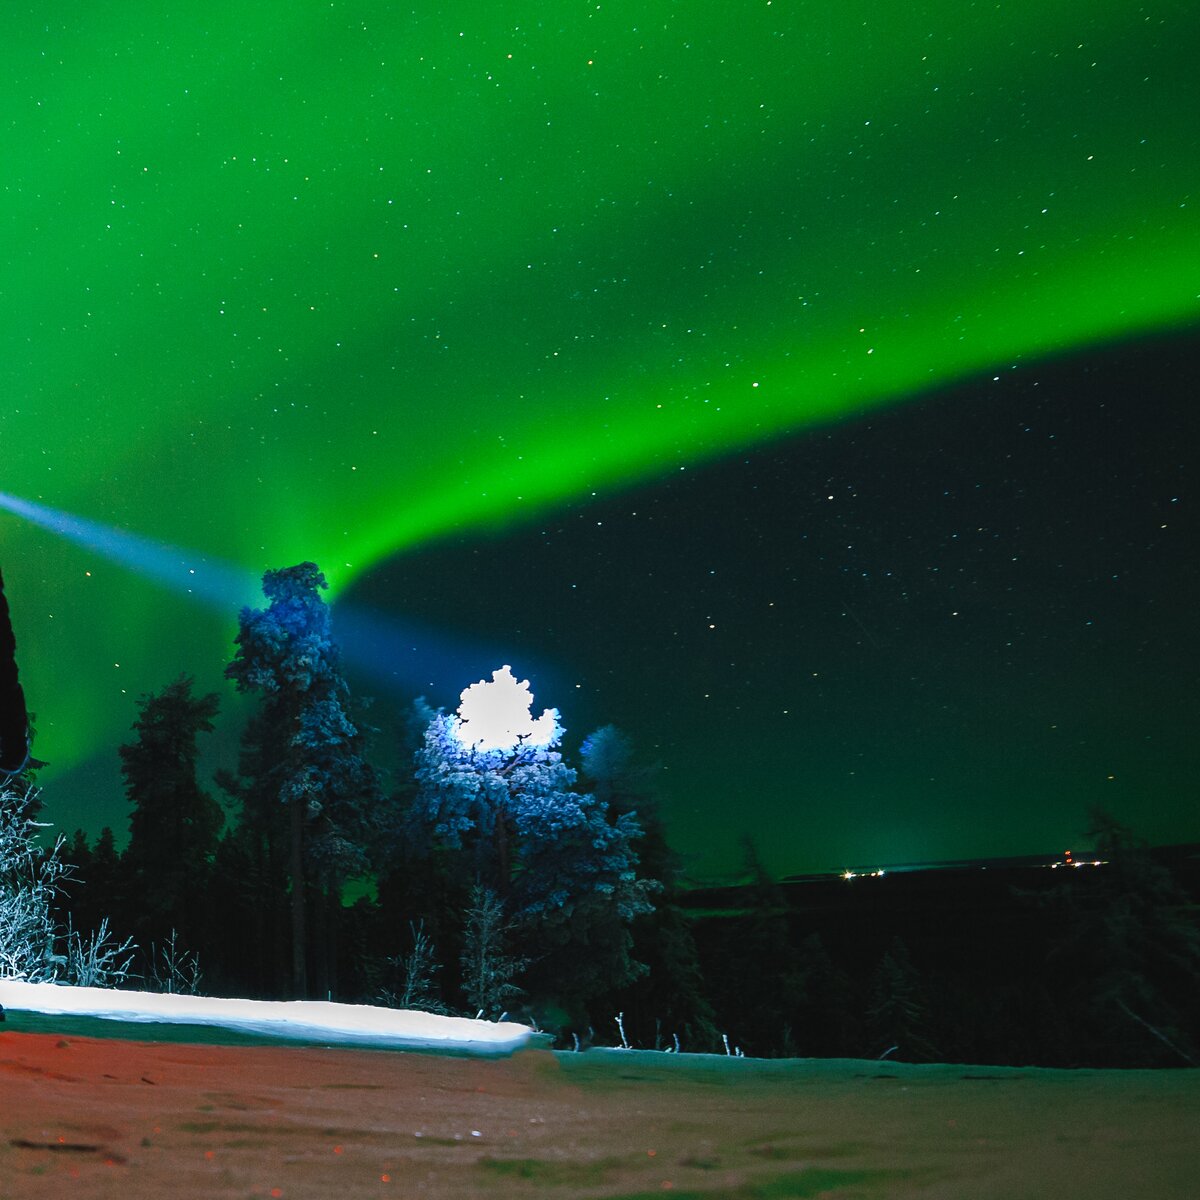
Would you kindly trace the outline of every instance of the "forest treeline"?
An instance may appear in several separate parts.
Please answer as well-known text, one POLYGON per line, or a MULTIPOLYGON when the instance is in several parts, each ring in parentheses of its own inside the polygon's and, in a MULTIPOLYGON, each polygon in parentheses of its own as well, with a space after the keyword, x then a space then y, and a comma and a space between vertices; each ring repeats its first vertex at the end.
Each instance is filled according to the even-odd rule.
MULTIPOLYGON (((1001 971, 990 969, 987 924, 951 945, 895 935, 868 956, 805 919, 763 868, 749 842, 737 905, 714 915, 691 906, 633 741, 611 726, 584 738, 577 768, 563 759, 556 713, 516 729, 510 745, 473 738, 471 721, 415 703, 399 738, 411 769, 386 776, 371 764, 372 732, 342 673, 320 570, 308 562, 265 575, 266 608, 243 610, 228 677, 255 700, 236 764, 217 773, 213 788, 198 778, 199 747, 217 717, 219 698, 182 676, 142 699, 129 738, 118 749, 130 809, 128 842, 120 851, 111 828, 92 840, 81 830, 57 849, 59 865, 44 881, 53 917, 42 964, 72 962, 71 970, 46 965, 47 977, 78 977, 87 964, 125 968, 127 984, 262 998, 312 997, 524 1020, 555 1034, 563 1046, 597 1043, 763 1056, 827 1056, 1049 1065, 1182 1066, 1200 1061, 1200 922, 1195 902, 1129 831, 1100 811, 1093 815, 1095 845, 1106 867, 1006 901, 1031 914, 1028 951, 1001 971)), ((40 800, 27 779, 0 799, 0 964, 11 902, 33 878, 28 840, 40 800)))

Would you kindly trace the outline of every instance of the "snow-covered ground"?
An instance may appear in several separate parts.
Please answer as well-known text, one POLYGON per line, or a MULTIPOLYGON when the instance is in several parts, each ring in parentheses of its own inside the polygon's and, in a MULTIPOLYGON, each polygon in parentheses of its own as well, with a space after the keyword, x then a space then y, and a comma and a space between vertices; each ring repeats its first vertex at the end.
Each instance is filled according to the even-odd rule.
POLYGON ((508 1054, 525 1045, 534 1034, 528 1027, 509 1022, 500 1023, 378 1007, 315 1001, 261 1001, 37 984, 0 979, 0 1006, 9 1011, 108 1019, 127 1022, 217 1026, 257 1035, 350 1045, 436 1050, 472 1054, 508 1054))

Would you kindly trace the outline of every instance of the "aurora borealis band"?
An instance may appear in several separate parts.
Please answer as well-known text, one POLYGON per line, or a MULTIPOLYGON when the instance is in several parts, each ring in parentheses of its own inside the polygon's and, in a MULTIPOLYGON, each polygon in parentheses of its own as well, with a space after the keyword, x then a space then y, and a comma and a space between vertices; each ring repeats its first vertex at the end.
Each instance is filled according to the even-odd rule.
MULTIPOLYGON (((1047 356, 1192 327, 1200 317, 1196 50, 1200 21, 1193 4, 1039 3, 573 3, 125 3, 62 19, 37 10, 8 15, 4 40, 0 410, 0 492, 254 575, 269 567, 315 559, 341 592, 448 539, 514 537, 575 505, 751 452, 960 381, 987 380, 1047 356)), ((51 819, 54 787, 113 749, 130 725, 134 699, 184 669, 216 688, 236 617, 172 589, 8 512, 0 512, 0 555, 19 638, 21 674, 38 726, 51 819)), ((472 629, 502 645, 511 631, 472 629)), ((562 678, 579 674, 560 648, 562 678)), ((120 824, 120 797, 102 818, 120 824)), ((75 799, 70 820, 91 822, 75 799)))

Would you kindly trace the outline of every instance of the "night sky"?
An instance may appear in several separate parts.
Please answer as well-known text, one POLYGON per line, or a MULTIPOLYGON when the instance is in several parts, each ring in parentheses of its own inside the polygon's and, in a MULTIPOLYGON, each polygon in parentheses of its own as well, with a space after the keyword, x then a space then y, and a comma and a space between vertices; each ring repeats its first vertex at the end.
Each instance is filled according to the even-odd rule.
POLYGON ((219 691, 239 605, 264 569, 312 558, 330 575, 360 688, 380 695, 379 722, 418 691, 440 704, 507 661, 577 737, 614 721, 654 760, 671 837, 700 875, 729 868, 750 831, 777 872, 1061 849, 1079 836, 1087 803, 1102 800, 1155 841, 1198 839, 1195 515, 1200 136, 1193 4, 746 3, 226 4, 95 5, 67 26, 37 10, 11 16, 6 34, 0 256, 0 550, 30 707, 36 710, 49 820, 125 831, 115 752, 142 694, 185 670, 219 691))

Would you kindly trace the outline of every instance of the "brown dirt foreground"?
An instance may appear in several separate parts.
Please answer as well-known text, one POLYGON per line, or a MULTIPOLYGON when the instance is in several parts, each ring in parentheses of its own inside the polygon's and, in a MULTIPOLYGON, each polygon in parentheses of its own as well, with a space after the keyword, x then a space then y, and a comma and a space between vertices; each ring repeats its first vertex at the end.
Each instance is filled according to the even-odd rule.
POLYGON ((0 1200, 40 1198, 280 1197, 284 1200, 377 1197, 491 1198, 570 1197, 634 1200, 664 1196, 730 1200, 795 1197, 990 1198, 1087 1197, 1091 1200, 1191 1200, 1199 1194, 1200 1072, 1078 1072, 815 1061, 781 1063, 593 1052, 569 1057, 531 1049, 503 1059, 475 1059, 380 1051, 299 1047, 156 1044, 11 1032, 0 1034, 0 1200))

